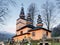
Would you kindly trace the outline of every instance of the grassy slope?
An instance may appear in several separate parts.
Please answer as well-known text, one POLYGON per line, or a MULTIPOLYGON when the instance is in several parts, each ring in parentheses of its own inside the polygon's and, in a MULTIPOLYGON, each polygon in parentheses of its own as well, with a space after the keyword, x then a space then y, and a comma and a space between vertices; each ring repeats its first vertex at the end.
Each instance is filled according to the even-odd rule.
POLYGON ((60 45, 60 43, 52 43, 52 45, 60 45))
MULTIPOLYGON (((51 42, 51 45, 60 45, 60 43, 56 42, 51 42)), ((32 45, 37 45, 38 41, 32 41, 32 45)), ((25 45, 27 45, 26 43, 25 45)))

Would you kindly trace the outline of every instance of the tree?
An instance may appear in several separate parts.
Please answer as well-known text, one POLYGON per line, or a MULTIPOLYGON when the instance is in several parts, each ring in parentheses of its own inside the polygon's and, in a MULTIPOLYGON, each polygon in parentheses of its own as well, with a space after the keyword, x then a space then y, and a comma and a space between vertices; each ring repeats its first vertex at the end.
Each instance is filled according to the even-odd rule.
POLYGON ((53 3, 51 2, 46 1, 45 4, 44 3, 42 7, 43 11, 43 15, 42 13, 43 17, 43 21, 49 31, 53 25, 53 21, 54 23, 55 21, 54 17, 55 19, 55 15, 53 14, 55 9, 55 7, 53 3))
POLYGON ((35 3, 31 3, 29 6, 28 10, 28 14, 29 12, 33 21, 32 20, 32 25, 34 21, 34 17, 37 11, 36 8, 37 10, 35 3))
POLYGON ((6 18, 8 13, 9 7, 8 9, 9 5, 11 5, 15 6, 16 2, 13 0, 0 0, 0 24, 4 25, 4 21, 6 21, 6 18))
POLYGON ((58 26, 54 27, 52 33, 52 37, 55 37, 60 36, 60 23, 58 26))

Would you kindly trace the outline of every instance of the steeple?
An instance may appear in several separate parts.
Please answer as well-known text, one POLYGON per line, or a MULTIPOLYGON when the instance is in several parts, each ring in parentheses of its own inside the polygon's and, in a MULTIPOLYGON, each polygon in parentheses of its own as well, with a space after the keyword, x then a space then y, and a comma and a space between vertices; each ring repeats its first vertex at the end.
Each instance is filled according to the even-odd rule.
POLYGON ((30 14, 31 13, 28 13, 27 20, 27 24, 31 24, 31 26, 33 21, 30 14))
POLYGON ((25 15, 23 5, 22 5, 19 17, 22 19, 25 19, 25 15))
POLYGON ((41 15, 38 15, 37 23, 37 27, 42 27, 43 25, 41 17, 41 15))

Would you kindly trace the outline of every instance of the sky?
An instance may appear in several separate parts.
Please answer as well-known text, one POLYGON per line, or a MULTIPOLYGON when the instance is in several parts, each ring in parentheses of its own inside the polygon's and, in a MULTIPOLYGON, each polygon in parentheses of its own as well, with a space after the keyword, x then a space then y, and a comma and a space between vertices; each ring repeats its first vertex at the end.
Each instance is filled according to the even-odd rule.
MULTIPOLYGON (((16 33, 16 21, 19 17, 20 12, 21 8, 22 5, 21 5, 23 2, 24 12, 25 10, 25 15, 27 15, 27 10, 28 6, 32 3, 35 3, 37 7, 38 10, 39 8, 39 12, 41 15, 41 11, 42 7, 41 7, 43 3, 45 3, 46 0, 15 0, 16 4, 14 8, 13 4, 12 7, 10 4, 9 9, 9 13, 8 11, 9 15, 8 13, 9 17, 8 15, 6 22, 6 26, 5 24, 0 31, 5 31, 11 33, 16 33)), ((52 2, 55 4, 55 0, 49 0, 52 2)), ((58 22, 56 25, 60 23, 59 19, 58 22)), ((58 17, 57 16, 57 18, 58 18, 58 17)))

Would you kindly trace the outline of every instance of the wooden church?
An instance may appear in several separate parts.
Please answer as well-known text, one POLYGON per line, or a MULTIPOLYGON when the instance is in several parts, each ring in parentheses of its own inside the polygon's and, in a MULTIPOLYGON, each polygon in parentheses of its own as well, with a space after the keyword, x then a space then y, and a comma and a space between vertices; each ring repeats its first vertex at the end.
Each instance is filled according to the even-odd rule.
POLYGON ((21 7, 21 11, 18 19, 17 18, 16 29, 16 34, 13 38, 14 41, 20 41, 24 39, 25 37, 26 39, 31 38, 33 40, 38 40, 43 39, 41 38, 45 35, 47 38, 51 38, 51 31, 44 28, 43 29, 43 24, 41 19, 41 15, 38 15, 37 23, 36 26, 33 26, 33 21, 32 16, 29 12, 27 15, 27 18, 25 20, 25 16, 24 9, 25 8, 21 7))

